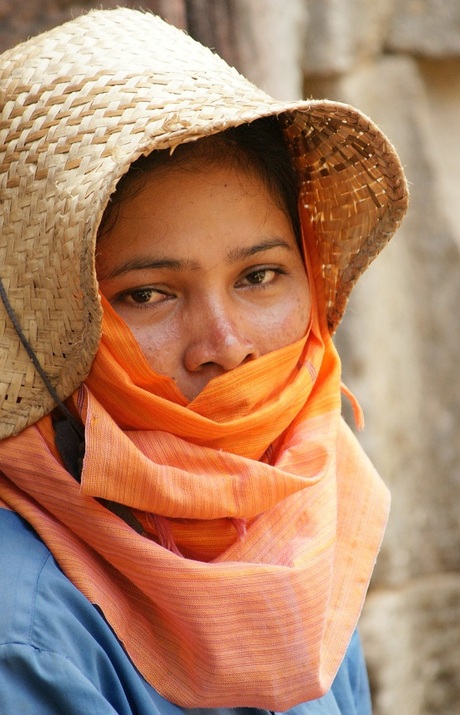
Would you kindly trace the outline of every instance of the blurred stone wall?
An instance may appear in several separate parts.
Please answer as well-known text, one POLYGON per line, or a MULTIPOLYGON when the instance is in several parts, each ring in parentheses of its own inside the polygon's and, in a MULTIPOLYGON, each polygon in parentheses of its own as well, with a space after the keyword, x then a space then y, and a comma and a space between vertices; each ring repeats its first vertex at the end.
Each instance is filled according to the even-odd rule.
POLYGON ((406 715, 453 715, 460 712, 460 224, 460 3, 456 0, 354 0, 350 2, 310 0, 310 24, 304 53, 305 93, 353 103, 376 120, 397 146, 412 190, 410 210, 401 230, 358 286, 338 340, 344 356, 344 378, 359 397, 366 414, 367 430, 359 437, 391 489, 393 497, 392 515, 361 625, 374 689, 375 712, 379 715, 402 712, 406 715))
POLYGON ((366 414, 366 430, 358 436, 393 492, 393 506, 389 526, 361 624, 372 683, 375 715, 457 715, 460 708, 460 328, 460 0, 167 0, 76 2, 68 0, 0 0, 0 50, 93 7, 140 6, 153 10, 217 50, 260 86, 279 98, 326 97, 356 105, 375 120, 395 143, 406 169, 412 194, 410 212, 392 244, 385 250, 355 289, 348 313, 336 337, 344 362, 344 380, 359 398, 366 414))

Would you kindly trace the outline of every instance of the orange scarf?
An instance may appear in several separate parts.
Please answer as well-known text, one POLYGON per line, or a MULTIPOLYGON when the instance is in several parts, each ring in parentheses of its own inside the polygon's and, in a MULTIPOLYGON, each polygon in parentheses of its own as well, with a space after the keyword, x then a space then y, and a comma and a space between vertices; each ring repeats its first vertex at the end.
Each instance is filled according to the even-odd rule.
POLYGON ((164 697, 184 707, 218 707, 249 706, 279 711, 320 696, 330 687, 357 622, 382 537, 388 510, 388 493, 340 415, 340 363, 315 300, 308 337, 298 343, 269 354, 211 381, 189 406, 170 379, 153 374, 129 330, 109 306, 104 305, 103 338, 89 378, 72 399, 85 424, 86 447, 81 486, 65 471, 55 450, 50 416, 0 444, 0 498, 33 525, 69 578, 92 603, 98 604, 139 671, 164 697), (130 506, 146 531, 142 536, 101 505, 94 496, 130 506), (169 538, 174 548, 165 548, 169 538))

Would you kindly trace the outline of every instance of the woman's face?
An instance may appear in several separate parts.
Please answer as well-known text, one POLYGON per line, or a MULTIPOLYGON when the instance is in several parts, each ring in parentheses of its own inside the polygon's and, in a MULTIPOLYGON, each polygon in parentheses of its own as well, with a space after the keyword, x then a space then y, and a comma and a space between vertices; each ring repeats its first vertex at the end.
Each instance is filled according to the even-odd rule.
POLYGON ((96 263, 101 292, 130 328, 153 371, 171 377, 187 400, 193 400, 211 379, 267 353, 297 341, 305 335, 310 316, 310 295, 306 273, 289 218, 280 208, 261 179, 256 174, 231 166, 193 166, 193 161, 184 168, 180 166, 162 168, 147 175, 141 189, 121 202, 115 223, 99 240, 96 263))

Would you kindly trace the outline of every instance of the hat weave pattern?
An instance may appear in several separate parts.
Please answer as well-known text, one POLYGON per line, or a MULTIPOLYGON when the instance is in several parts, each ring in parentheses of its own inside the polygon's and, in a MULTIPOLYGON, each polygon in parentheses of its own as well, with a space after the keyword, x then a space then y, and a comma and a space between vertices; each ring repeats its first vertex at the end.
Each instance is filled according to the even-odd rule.
MULTIPOLYGON (((66 399, 87 376, 100 339, 101 315, 94 265, 95 242, 99 221, 117 182, 137 157, 157 149, 170 148, 267 115, 281 115, 287 143, 300 177, 302 202, 308 212, 322 258, 330 328, 333 332, 341 318, 350 292, 358 277, 392 236, 404 214, 407 202, 406 182, 396 153, 379 129, 353 107, 325 101, 279 102, 255 87, 222 60, 182 32, 148 13, 121 8, 107 11, 93 11, 7 51, 0 58, 0 276, 11 307, 24 334, 60 399, 66 399)), ((55 403, 32 363, 5 308, 0 306, 0 439, 20 431, 53 409, 55 403)))
POLYGON ((400 163, 381 131, 365 116, 357 112, 352 116, 349 106, 323 102, 312 102, 307 117, 297 112, 285 121, 288 143, 300 178, 302 202, 310 218, 323 267, 324 286, 330 331, 334 332, 343 316, 350 292, 360 276, 392 237, 407 208, 407 187, 400 163))

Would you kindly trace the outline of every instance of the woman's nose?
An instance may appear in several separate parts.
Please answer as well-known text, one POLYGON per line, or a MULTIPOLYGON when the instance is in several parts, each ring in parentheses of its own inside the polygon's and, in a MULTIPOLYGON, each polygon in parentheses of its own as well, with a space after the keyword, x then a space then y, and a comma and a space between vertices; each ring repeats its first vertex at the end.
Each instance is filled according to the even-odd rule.
POLYGON ((218 372, 225 372, 231 370, 248 361, 258 357, 258 351, 252 337, 248 333, 247 327, 223 309, 218 310, 212 309, 195 315, 193 322, 188 331, 189 338, 184 355, 184 365, 189 372, 196 372, 204 369, 214 368, 218 372))

